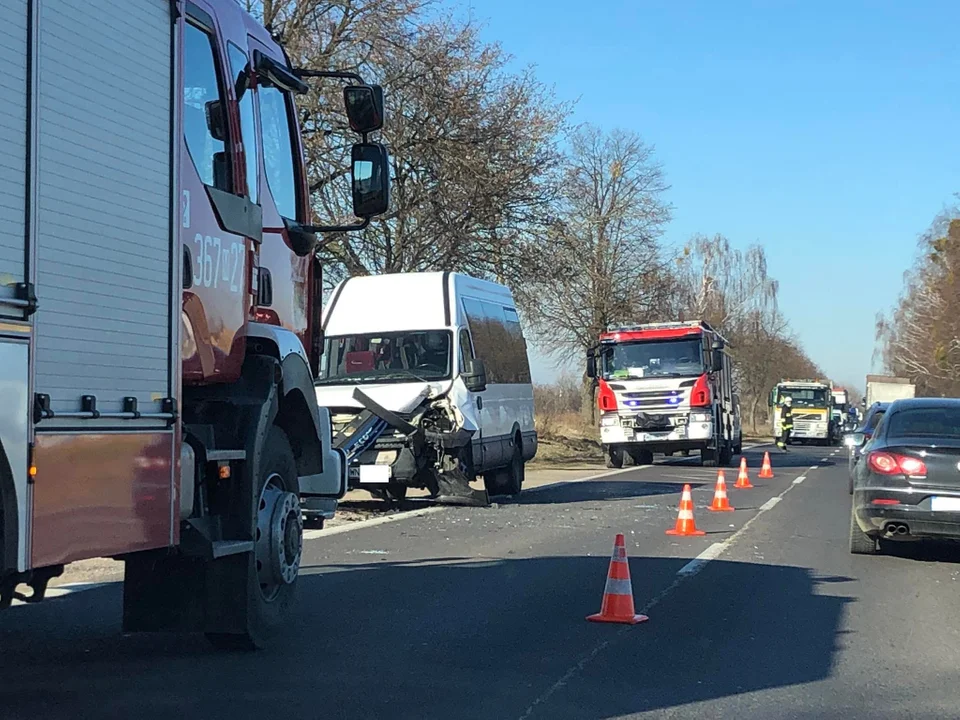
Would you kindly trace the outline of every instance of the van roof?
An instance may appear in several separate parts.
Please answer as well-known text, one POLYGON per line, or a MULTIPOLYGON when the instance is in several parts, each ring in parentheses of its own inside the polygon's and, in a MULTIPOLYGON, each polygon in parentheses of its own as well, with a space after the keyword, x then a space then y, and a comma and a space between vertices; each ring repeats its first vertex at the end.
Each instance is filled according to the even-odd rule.
POLYGON ((323 322, 325 335, 334 336, 408 330, 440 329, 458 324, 458 305, 455 298, 464 296, 495 300, 513 306, 512 293, 505 286, 459 273, 445 272, 418 272, 414 273, 396 273, 356 277, 343 281, 336 287, 324 309, 323 322))

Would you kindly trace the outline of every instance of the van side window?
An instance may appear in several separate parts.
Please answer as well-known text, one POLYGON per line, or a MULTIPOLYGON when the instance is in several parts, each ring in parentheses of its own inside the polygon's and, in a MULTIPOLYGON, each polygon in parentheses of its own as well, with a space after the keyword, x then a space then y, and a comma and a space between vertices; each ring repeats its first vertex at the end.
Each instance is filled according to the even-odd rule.
POLYGON ((465 329, 461 329, 459 333, 460 357, 460 372, 465 372, 467 361, 475 357, 473 352, 469 330, 465 329))
POLYGON ((463 298, 463 304, 472 335, 474 352, 484 363, 489 384, 513 384, 530 382, 529 368, 526 353, 526 347, 516 311, 496 303, 468 298, 463 298))
POLYGON ((202 182, 207 185, 230 192, 230 157, 226 150, 226 142, 229 136, 227 120, 228 115, 221 84, 219 70, 216 58, 214 37, 194 25, 187 23, 184 38, 184 115, 183 119, 184 135, 189 154, 202 182))
POLYGON ((249 199, 254 203, 258 203, 258 190, 259 146, 257 139, 254 104, 254 96, 251 81, 248 55, 231 41, 228 46, 232 75, 232 80, 238 100, 242 141, 245 158, 246 176, 249 199))
POLYGON ((531 382, 526 343, 523 335, 519 317, 515 309, 509 308, 503 308, 507 329, 509 336, 510 365, 517 383, 526 384, 531 382))
POLYGON ((300 219, 299 186, 298 164, 294 159, 297 154, 294 145, 292 110, 292 102, 287 93, 275 87, 260 86, 258 90, 262 138, 262 148, 267 182, 279 213, 283 217, 295 221, 300 219))

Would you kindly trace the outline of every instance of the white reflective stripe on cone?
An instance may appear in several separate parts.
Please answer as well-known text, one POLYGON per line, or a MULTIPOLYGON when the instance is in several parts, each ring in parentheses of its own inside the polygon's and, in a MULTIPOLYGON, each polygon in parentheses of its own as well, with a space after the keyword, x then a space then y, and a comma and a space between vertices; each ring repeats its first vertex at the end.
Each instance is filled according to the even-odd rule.
POLYGON ((631 581, 628 579, 618 579, 608 578, 605 587, 605 593, 609 595, 621 595, 632 596, 632 590, 631 581))

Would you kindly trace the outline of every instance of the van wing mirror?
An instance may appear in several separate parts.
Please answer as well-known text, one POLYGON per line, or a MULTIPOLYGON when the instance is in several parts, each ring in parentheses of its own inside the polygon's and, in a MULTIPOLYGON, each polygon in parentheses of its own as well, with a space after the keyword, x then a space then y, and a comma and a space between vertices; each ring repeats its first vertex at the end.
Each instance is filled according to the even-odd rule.
POLYGON ((465 371, 460 374, 467 390, 471 392, 482 392, 486 390, 487 386, 487 381, 485 367, 483 361, 478 358, 473 358, 466 361, 465 366, 465 371))
POLYGON ((384 99, 382 87, 378 85, 359 84, 345 86, 343 91, 345 108, 351 129, 358 134, 364 135, 382 129, 384 120, 384 99))

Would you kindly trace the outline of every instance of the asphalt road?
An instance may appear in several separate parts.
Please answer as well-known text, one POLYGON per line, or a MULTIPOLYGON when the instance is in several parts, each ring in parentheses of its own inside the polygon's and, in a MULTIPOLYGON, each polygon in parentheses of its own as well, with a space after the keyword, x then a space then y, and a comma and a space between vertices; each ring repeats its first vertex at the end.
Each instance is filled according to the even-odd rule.
POLYGON ((854 557, 847 552, 848 504, 844 456, 824 448, 795 448, 790 455, 773 454, 775 479, 758 482, 759 452, 747 453, 755 490, 732 490, 736 471, 726 471, 734 513, 707 513, 716 472, 678 460, 543 489, 488 509, 447 508, 346 532, 323 533, 308 542, 298 611, 281 646, 253 655, 217 653, 198 637, 119 635, 120 590, 114 585, 9 610, 0 615, 0 718, 322 718, 451 718, 582 720, 613 718, 960 718, 957 649, 960 645, 959 553, 948 547, 909 549, 894 556, 854 557), (587 623, 585 615, 598 611, 612 543, 616 532, 625 533, 636 605, 651 621, 634 627, 587 623), (674 524, 682 483, 692 483, 700 537, 668 537, 663 531, 674 524))

